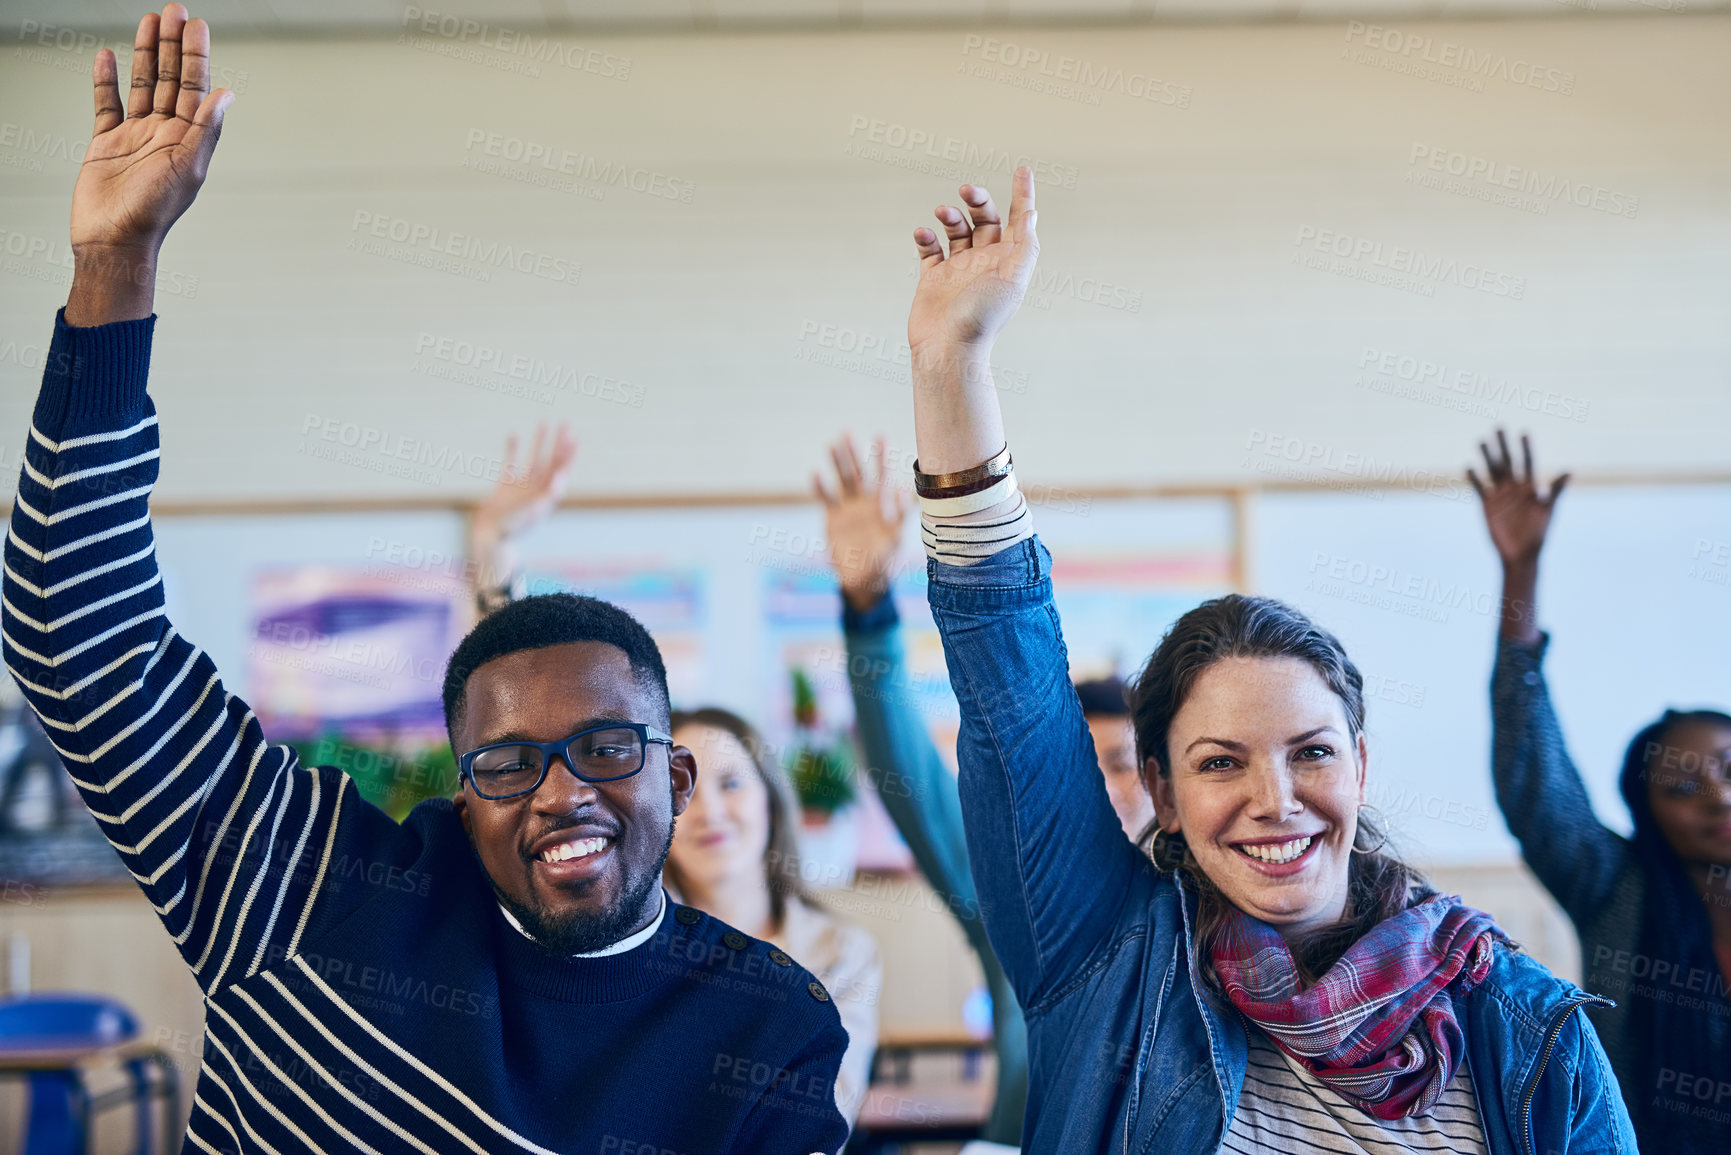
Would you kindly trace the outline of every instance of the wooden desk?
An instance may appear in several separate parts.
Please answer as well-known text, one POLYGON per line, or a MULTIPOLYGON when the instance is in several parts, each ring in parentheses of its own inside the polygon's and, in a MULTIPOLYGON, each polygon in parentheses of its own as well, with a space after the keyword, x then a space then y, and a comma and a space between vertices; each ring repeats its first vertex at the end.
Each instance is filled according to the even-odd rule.
POLYGON ((984 1080, 974 1079, 959 1082, 923 1083, 917 1085, 877 1084, 869 1088, 858 1118, 858 1127, 880 1137, 892 1132, 903 1136, 918 1135, 924 1138, 941 1138, 930 1133, 966 1129, 968 1134, 953 1137, 972 1137, 988 1117, 995 1088, 984 1080))
POLYGON ((908 1083, 912 1058, 917 1054, 952 1053, 963 1055, 966 1081, 972 1081, 977 1077, 982 1056, 992 1045, 991 1037, 981 1038, 955 1026, 942 1028, 889 1030, 881 1033, 873 1059, 870 1080, 874 1085, 882 1081, 903 1084, 908 1083), (894 1065, 894 1074, 885 1073, 885 1065, 894 1065))
MULTIPOLYGON (((63 1151, 69 1144, 91 1150, 91 1130, 97 1118, 111 1106, 133 1106, 133 1127, 149 1128, 151 1100, 161 1100, 158 1136, 164 1155, 174 1151, 179 1130, 178 1071, 165 1051, 143 1039, 136 1038, 103 1046, 0 1046, 0 1078, 24 1079, 30 1089, 26 1105, 28 1119, 23 1138, 24 1155, 45 1151, 63 1151), (143 1068, 126 1074, 126 1083, 116 1088, 91 1095, 84 1073, 100 1069, 123 1070, 128 1064, 146 1063, 158 1069, 154 1079, 143 1068)), ((134 1134, 134 1146, 145 1147, 143 1132, 134 1134)))
POLYGON ((872 1153, 894 1144, 912 1141, 939 1142, 977 1138, 992 1109, 995 1083, 981 1077, 982 1058, 993 1042, 956 1027, 930 1029, 890 1030, 881 1035, 873 1063, 872 1081, 858 1117, 849 1152, 872 1153), (918 1054, 959 1054, 964 1058, 962 1077, 912 1081, 912 1060, 918 1054), (893 1075, 885 1079, 885 1067, 893 1067, 893 1075))
POLYGON ((106 1066, 118 1066, 132 1059, 160 1053, 160 1049, 140 1038, 103 1047, 43 1048, 18 1049, 0 1045, 0 1074, 43 1070, 85 1070, 106 1066))
MULTIPOLYGON (((33 904, 0 903, 0 947, 16 935, 29 942, 32 989, 39 993, 61 990, 105 994, 131 1009, 139 1021, 138 1047, 159 1046, 176 1064, 181 1100, 171 1112, 176 1130, 185 1124, 203 1052, 203 996, 156 914, 135 885, 44 889, 33 904)), ((119 1155, 132 1149, 130 1123, 110 1113, 95 1130, 91 1150, 96 1155, 119 1155)), ((23 1118, 25 1094, 18 1078, 0 1078, 0 1121, 12 1122, 23 1118)), ((13 1127, 0 1127, 0 1155, 13 1155, 18 1150, 13 1127)), ((125 1062, 128 1054, 93 1056, 89 1063, 125 1062)), ((24 1068, 12 1058, 0 1059, 0 1070, 15 1072, 24 1068)), ((61 1061, 71 1063, 74 1057, 63 1054, 61 1061)))

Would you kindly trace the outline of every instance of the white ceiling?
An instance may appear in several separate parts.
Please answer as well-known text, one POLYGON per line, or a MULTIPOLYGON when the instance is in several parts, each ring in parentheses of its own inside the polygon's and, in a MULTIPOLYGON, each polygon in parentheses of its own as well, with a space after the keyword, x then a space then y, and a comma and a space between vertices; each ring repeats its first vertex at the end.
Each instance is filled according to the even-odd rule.
MULTIPOLYGON (((1611 14, 1650 14, 1731 10, 1731 0, 424 0, 416 6, 393 0, 197 0, 190 8, 229 36, 325 33, 382 33, 402 27, 406 13, 437 13, 525 31, 565 28, 698 31, 720 28, 901 26, 948 23, 1077 23, 1220 20, 1224 21, 1382 19, 1520 16, 1580 17, 1611 14)), ((132 28, 144 7, 140 0, 0 0, 5 13, 0 38, 11 40, 26 29, 37 35, 45 25, 108 32, 132 28)))

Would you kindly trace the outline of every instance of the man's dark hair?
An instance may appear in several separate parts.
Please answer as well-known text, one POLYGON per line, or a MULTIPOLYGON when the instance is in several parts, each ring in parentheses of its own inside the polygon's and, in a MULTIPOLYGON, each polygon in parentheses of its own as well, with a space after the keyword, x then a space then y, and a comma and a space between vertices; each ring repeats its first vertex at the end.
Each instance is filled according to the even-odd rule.
POLYGON ((1125 683, 1114 675, 1102 678, 1075 683, 1074 687, 1079 699, 1085 716, 1126 717, 1130 714, 1125 683))
POLYGON ((656 694, 661 716, 654 720, 666 727, 671 709, 666 671, 659 648, 647 630, 629 612, 601 599, 563 592, 526 597, 511 603, 482 620, 460 643, 448 662, 443 688, 443 707, 448 734, 455 745, 455 730, 465 707, 466 685, 471 674, 485 663, 516 652, 578 642, 602 642, 623 650, 637 679, 656 694))

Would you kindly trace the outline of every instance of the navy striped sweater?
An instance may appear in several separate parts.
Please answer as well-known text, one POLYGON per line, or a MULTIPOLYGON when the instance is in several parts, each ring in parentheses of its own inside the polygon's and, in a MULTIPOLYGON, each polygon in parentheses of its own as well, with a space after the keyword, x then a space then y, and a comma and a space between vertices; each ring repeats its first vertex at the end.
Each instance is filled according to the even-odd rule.
POLYGON ((4 656, 96 819, 156 910, 205 994, 206 1041, 185 1151, 225 1152, 710 1153, 837 1153, 847 1136, 832 1086, 847 1039, 827 994, 796 962, 688 907, 672 906, 649 943, 613 956, 581 960, 547 955, 508 925, 448 800, 423 802, 401 826, 364 801, 341 771, 300 766, 289 747, 268 744, 248 706, 225 689, 211 661, 166 620, 147 501, 159 467, 157 418, 145 389, 154 318, 85 329, 57 321, 5 548, 4 656))

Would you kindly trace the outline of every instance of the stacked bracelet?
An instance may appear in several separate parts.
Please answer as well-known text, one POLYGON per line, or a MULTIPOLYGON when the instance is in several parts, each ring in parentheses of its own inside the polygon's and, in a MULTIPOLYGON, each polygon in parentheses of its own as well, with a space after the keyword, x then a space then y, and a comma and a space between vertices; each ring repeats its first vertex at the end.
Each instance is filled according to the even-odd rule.
POLYGON ((914 464, 916 494, 922 498, 952 498, 965 496, 988 490, 1013 472, 1013 461, 1006 444, 996 455, 981 464, 959 472, 944 474, 928 474, 921 472, 917 459, 914 464))
POLYGON ((941 491, 947 495, 940 497, 921 495, 919 499, 922 513, 937 517, 954 517, 978 512, 1009 500, 1017 495, 1018 489, 1013 472, 991 480, 985 487, 969 489, 959 492, 955 490, 941 491))
POLYGON ((1013 473, 1013 464, 1007 444, 999 453, 980 465, 952 474, 924 474, 915 462, 916 491, 921 508, 922 541, 929 557, 939 562, 954 565, 972 565, 1032 536, 1031 517, 1013 473))

